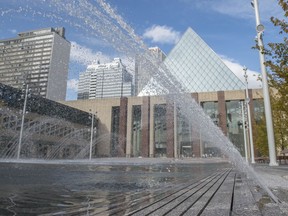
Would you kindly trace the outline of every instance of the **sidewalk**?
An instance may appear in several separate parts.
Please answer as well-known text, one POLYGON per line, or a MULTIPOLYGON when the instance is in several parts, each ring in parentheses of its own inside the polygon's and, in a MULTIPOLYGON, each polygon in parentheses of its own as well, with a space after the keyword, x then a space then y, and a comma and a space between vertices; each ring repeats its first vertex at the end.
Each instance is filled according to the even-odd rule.
POLYGON ((267 164, 256 164, 252 166, 256 172, 260 177, 263 182, 267 185, 278 198, 284 202, 288 203, 288 165, 284 165, 274 166, 272 167, 267 164))

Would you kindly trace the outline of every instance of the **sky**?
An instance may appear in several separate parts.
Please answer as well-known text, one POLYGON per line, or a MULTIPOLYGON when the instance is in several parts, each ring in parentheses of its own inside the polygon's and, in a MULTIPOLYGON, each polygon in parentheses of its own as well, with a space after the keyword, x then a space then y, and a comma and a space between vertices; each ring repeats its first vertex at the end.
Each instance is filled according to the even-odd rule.
MULTIPOLYGON (((221 58, 224 62, 240 79, 244 80, 243 67, 247 67, 249 87, 257 88, 261 85, 257 78, 260 71, 259 54, 257 50, 251 49, 255 44, 256 31, 255 14, 249 0, 77 0, 0 0, 0 39, 14 38, 20 32, 49 27, 66 27, 66 39, 71 42, 71 50, 67 86, 67 93, 66 100, 75 100, 77 96, 77 89, 79 73, 85 71, 86 67, 94 61, 99 60, 103 63, 111 61, 114 57, 120 57, 133 74, 133 61, 125 57, 125 53, 144 47, 160 47, 167 55, 190 26, 221 58)), ((271 15, 284 20, 283 11, 275 0, 259 0, 260 15, 261 23, 265 26, 264 37, 264 43, 273 42, 279 40, 278 29, 273 26, 270 21, 271 15)))

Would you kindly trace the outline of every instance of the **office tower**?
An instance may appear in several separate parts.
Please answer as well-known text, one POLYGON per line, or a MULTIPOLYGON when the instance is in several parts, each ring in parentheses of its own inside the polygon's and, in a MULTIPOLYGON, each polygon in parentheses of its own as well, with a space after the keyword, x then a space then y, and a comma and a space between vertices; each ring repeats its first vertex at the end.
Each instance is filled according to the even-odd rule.
POLYGON ((31 93, 39 95, 45 98, 57 101, 60 100, 64 100, 66 96, 66 91, 70 50, 70 42, 65 39, 65 28, 46 28, 37 30, 24 32, 18 34, 18 37, 9 39, 0 40, 0 82, 7 85, 17 88, 23 88, 23 84, 28 84, 31 91, 31 93))
POLYGON ((91 74, 94 70, 91 64, 86 68, 88 69, 84 72, 79 74, 78 91, 77 95, 77 99, 89 99, 89 91, 91 79, 91 74))
POLYGON ((114 97, 131 96, 133 90, 132 75, 127 71, 125 66, 122 63, 120 58, 116 58, 110 63, 100 64, 100 62, 94 63, 88 66, 86 71, 80 74, 79 78, 78 93, 77 99, 81 99, 104 98, 109 97, 114 97))
POLYGON ((158 66, 163 62, 166 57, 165 53, 158 47, 153 47, 149 48, 147 53, 140 54, 136 56, 135 63, 135 95, 138 95, 143 89, 145 87, 152 77, 154 72, 156 72, 153 70, 158 70, 158 66))

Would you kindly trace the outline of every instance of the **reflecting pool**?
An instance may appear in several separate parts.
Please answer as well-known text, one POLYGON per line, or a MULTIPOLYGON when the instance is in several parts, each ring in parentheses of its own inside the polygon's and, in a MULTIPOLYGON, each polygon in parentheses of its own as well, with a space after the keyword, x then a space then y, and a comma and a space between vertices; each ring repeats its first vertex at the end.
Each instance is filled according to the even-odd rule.
POLYGON ((116 163, 100 163, 96 161, 87 162, 63 162, 46 164, 44 163, 33 163, 29 162, 21 163, 1 163, 0 170, 0 215, 106 215, 124 215, 146 205, 156 199, 178 188, 190 183, 196 182, 217 171, 230 166, 230 164, 223 162, 211 163, 207 162, 203 163, 189 163, 173 161, 163 163, 160 158, 152 163, 121 163, 121 159, 116 163))

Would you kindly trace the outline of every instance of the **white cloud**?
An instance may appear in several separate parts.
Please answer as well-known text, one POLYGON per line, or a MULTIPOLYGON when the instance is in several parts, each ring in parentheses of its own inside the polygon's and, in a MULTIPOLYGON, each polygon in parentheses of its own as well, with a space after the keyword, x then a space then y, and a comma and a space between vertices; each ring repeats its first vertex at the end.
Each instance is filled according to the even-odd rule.
POLYGON ((9 29, 8 31, 13 34, 16 34, 18 31, 15 29, 9 29))
MULTIPOLYGON (((220 55, 219 55, 222 59, 222 60, 233 73, 243 82, 245 82, 244 73, 244 66, 239 64, 239 63, 232 59, 227 58, 226 56, 220 55)), ((260 74, 258 72, 247 69, 247 71, 248 79, 247 77, 248 83, 248 88, 260 88, 262 87, 262 83, 258 78, 260 74)))
MULTIPOLYGON (((254 10, 251 5, 251 1, 247 0, 247 1, 232 0, 226 1, 228 0, 196 0, 196 2, 192 1, 194 5, 191 5, 191 7, 195 5, 199 8, 205 10, 211 10, 224 14, 235 17, 247 19, 255 19, 255 14, 254 10)), ((259 1, 259 9, 262 21, 265 22, 269 21, 270 17, 272 16, 276 16, 276 17, 283 14, 283 11, 278 4, 278 0, 263 0, 259 1)), ((188 0, 180 0, 188 4, 191 4, 192 2, 188 0)))
POLYGON ((98 61, 98 59, 101 63, 105 63, 110 61, 110 57, 101 53, 102 52, 94 52, 90 49, 84 46, 82 46, 73 41, 72 40, 71 45, 70 60, 84 65, 88 65, 92 63, 94 61, 98 61))
POLYGON ((76 79, 72 79, 68 80, 67 85, 67 89, 69 90, 73 90, 71 91, 77 92, 78 90, 78 82, 80 82, 76 79))
POLYGON ((180 32, 175 31, 172 27, 165 26, 153 25, 153 26, 145 30, 145 32, 143 35, 143 37, 148 39, 152 39, 152 42, 165 44, 163 43, 171 44, 175 44, 180 38, 180 32))

